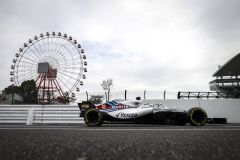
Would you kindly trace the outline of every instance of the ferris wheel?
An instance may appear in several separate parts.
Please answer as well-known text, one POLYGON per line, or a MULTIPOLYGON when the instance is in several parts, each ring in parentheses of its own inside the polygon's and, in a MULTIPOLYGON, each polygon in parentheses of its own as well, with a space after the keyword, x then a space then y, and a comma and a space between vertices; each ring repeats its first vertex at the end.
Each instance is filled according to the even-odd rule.
POLYGON ((80 44, 70 36, 66 34, 52 32, 52 33, 47 32, 46 34, 40 34, 40 35, 28 40, 28 42, 23 44, 23 45, 15 55, 15 57, 12 62, 10 74, 11 77, 10 80, 14 85, 20 85, 24 81, 34 79, 38 88, 38 99, 40 103, 50 103, 54 101, 58 98, 64 97, 67 94, 73 97, 75 96, 74 92, 80 90, 79 88, 83 83, 82 79, 86 79, 86 75, 83 73, 87 72, 87 65, 86 56, 80 44))

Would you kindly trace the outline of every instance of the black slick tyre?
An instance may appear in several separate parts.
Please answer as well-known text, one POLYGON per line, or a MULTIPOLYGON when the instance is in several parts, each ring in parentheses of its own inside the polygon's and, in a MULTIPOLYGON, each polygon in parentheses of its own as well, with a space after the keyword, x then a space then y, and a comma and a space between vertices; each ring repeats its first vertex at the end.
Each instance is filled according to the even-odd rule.
POLYGON ((202 108, 196 107, 195 108, 191 108, 187 113, 187 118, 189 123, 193 126, 202 126, 206 124, 208 117, 207 119, 207 114, 202 108))
POLYGON ((99 110, 94 108, 95 109, 90 109, 85 112, 84 117, 85 124, 92 127, 99 126, 103 123, 103 115, 99 110))

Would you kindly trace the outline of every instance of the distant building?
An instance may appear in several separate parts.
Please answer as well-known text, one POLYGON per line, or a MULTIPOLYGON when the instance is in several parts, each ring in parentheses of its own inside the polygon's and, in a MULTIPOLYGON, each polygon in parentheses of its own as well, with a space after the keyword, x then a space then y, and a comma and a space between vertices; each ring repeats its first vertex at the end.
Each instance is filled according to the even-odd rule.
POLYGON ((1 94, 0 97, 0 104, 21 104, 23 103, 23 99, 22 96, 19 95, 19 94, 13 93, 15 94, 1 94))
POLYGON ((224 65, 219 67, 219 68, 213 75, 216 79, 212 81, 209 83, 210 89, 210 90, 224 93, 226 97, 233 98, 240 98, 240 53, 238 54, 224 64, 224 65))

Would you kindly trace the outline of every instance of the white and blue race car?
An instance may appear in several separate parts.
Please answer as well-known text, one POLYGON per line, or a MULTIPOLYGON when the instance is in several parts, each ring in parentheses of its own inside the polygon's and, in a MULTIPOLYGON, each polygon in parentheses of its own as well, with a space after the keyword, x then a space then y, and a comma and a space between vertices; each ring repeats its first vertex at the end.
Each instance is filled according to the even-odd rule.
POLYGON ((112 101, 102 104, 96 106, 86 101, 78 104, 81 112, 79 117, 83 117, 86 125, 91 126, 99 126, 105 123, 131 123, 154 124, 169 124, 184 125, 188 123, 194 126, 201 126, 205 125, 208 119, 207 114, 202 108, 196 107, 192 108, 188 110, 182 110, 174 108, 169 108, 165 107, 160 104, 143 104, 141 100, 137 100, 133 101, 126 101, 120 102, 112 101))

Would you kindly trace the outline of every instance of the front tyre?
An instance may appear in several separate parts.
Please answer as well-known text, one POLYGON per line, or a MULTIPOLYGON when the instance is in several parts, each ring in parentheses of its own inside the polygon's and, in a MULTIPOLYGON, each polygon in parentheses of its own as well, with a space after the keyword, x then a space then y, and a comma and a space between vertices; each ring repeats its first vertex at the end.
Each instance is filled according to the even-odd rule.
POLYGON ((85 112, 84 117, 85 124, 92 127, 99 126, 103 123, 103 114, 98 110, 94 108, 95 109, 90 109, 85 112))
POLYGON ((191 108, 187 113, 187 118, 189 123, 193 126, 202 126, 206 124, 207 120, 207 114, 202 108, 196 107, 195 108, 191 108))

